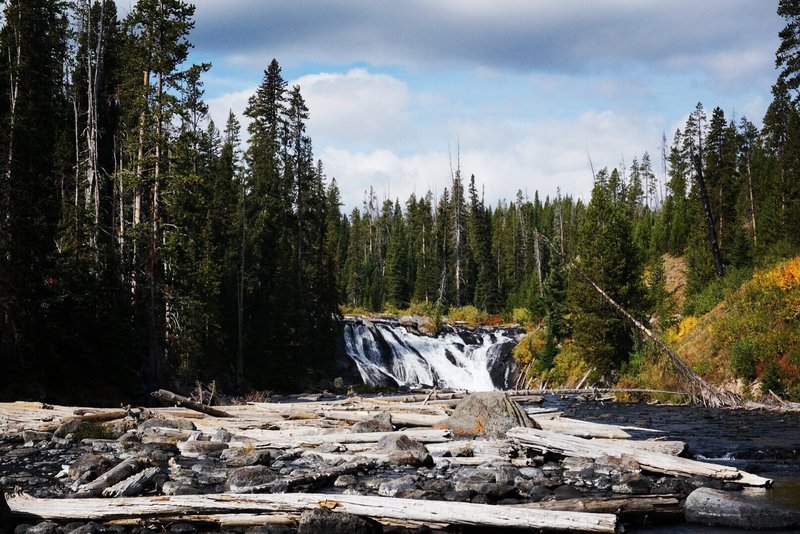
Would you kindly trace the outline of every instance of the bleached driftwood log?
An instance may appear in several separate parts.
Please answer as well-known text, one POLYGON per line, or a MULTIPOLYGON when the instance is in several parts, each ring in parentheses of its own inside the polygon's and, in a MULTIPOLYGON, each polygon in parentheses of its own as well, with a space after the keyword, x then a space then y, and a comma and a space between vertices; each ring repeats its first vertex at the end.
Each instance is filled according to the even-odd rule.
POLYGON ((142 470, 144 466, 143 462, 138 458, 128 458, 117 465, 93 481, 81 486, 75 494, 74 497, 94 497, 101 494, 103 490, 126 479, 142 470))
POLYGON ((635 441, 621 440, 613 440, 598 441, 559 434, 542 430, 518 427, 508 431, 508 436, 522 445, 541 451, 549 451, 568 456, 596 459, 605 455, 617 457, 627 455, 634 458, 645 470, 677 476, 692 476, 697 475, 736 482, 745 485, 765 487, 772 485, 772 480, 747 473, 732 467, 702 462, 646 450, 637 446, 635 441))
POLYGON ((595 423, 562 417, 555 417, 544 415, 539 416, 533 415, 531 417, 538 426, 543 430, 585 438, 630 439, 630 434, 618 426, 605 424, 595 423))
POLYGON ((168 405, 182 406, 214 417, 230 417, 229 413, 198 402, 166 390, 161 389, 151 393, 152 397, 161 402, 168 405))
POLYGON ((184 517, 184 521, 198 515, 212 520, 217 514, 273 514, 299 513, 304 510, 325 507, 337 512, 346 512, 379 520, 394 519, 409 521, 502 528, 541 529, 554 531, 616 533, 617 521, 613 514, 593 514, 578 512, 528 509, 508 506, 450 502, 438 502, 432 507, 430 501, 369 496, 311 494, 225 494, 119 498, 115 499, 38 499, 22 495, 9 497, 8 503, 14 513, 58 521, 81 520, 106 521, 137 518, 184 517))
MULTIPOLYGON (((396 425, 409 426, 424 426, 436 427, 443 424, 447 420, 447 415, 434 415, 418 413, 394 411, 390 411, 392 423, 396 425)), ((332 410, 321 412, 320 416, 330 419, 352 422, 367 421, 382 413, 381 411, 351 410, 332 410)))
POLYGON ((150 485, 156 475, 162 471, 157 467, 150 467, 107 488, 102 491, 103 497, 123 497, 139 495, 150 485))

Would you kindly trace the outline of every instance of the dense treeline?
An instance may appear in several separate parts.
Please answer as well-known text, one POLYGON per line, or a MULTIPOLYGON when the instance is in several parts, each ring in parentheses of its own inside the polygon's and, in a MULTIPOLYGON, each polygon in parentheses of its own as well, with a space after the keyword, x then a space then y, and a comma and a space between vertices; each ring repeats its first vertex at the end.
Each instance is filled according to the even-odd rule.
POLYGON ((232 114, 221 132, 209 119, 203 97, 202 76, 211 66, 187 64, 194 6, 179 0, 139 0, 125 18, 118 18, 114 1, 7 0, 4 4, 0 62, 0 162, 0 240, 0 307, 2 311, 0 366, 4 371, 3 397, 69 395, 73 401, 100 402, 139 397, 154 386, 192 385, 195 380, 217 379, 224 389, 266 387, 298 388, 323 372, 336 336, 337 297, 326 237, 330 219, 322 166, 316 163, 305 127, 309 114, 298 87, 288 88, 277 62, 272 63, 245 113, 251 120, 247 148, 242 154, 240 124, 232 114))
POLYGON ((250 118, 246 142, 233 113, 221 131, 209 118, 201 78, 211 65, 187 63, 194 6, 180 0, 138 0, 129 15, 118 19, 114 1, 5 0, 0 41, 0 233, 1 367, 8 372, 2 397, 71 395, 71 400, 102 402, 139 396, 157 386, 185 386, 215 378, 226 391, 254 388, 296 389, 325 377, 337 334, 339 309, 414 310, 436 315, 488 314, 544 326, 536 365, 545 372, 560 354, 577 355, 602 380, 624 366, 636 344, 626 326, 565 264, 573 261, 633 314, 667 325, 676 313, 708 310, 726 287, 758 266, 800 252, 800 77, 800 1, 780 0, 778 13, 787 20, 776 62, 781 72, 760 129, 744 117, 735 121, 717 107, 709 115, 699 103, 683 127, 662 142, 659 169, 646 151, 627 165, 597 170, 589 203, 566 196, 517 193, 513 201, 487 202, 475 176, 466 177, 458 157, 442 193, 387 200, 366 191, 363 206, 343 215, 336 180, 327 180, 305 129, 309 114, 299 87, 289 87, 274 59, 244 113, 250 118), (665 294, 662 254, 686 256, 689 269, 687 309, 677 311, 665 294))

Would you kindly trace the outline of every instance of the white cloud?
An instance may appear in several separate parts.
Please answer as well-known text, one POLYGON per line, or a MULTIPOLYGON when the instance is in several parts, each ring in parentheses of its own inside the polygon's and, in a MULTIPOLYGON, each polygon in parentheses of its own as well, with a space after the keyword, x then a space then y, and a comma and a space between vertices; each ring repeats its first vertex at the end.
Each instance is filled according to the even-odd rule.
POLYGON ((316 145, 341 147, 346 146, 357 149, 373 149, 381 146, 398 144, 408 138, 411 125, 409 114, 409 90, 405 83, 389 75, 371 73, 363 69, 352 69, 345 73, 323 73, 303 76, 291 83, 300 86, 310 112, 308 130, 316 145))
MULTIPOLYGON (((661 138, 660 121, 657 117, 644 118, 607 111, 587 111, 573 118, 509 125, 502 123, 481 122, 473 125, 474 130, 483 132, 485 143, 477 136, 469 136, 468 143, 461 137, 460 158, 465 179, 474 174, 479 188, 484 189, 486 202, 494 206, 499 199, 513 199, 519 189, 531 196, 538 190, 542 198, 555 195, 557 189, 587 200, 592 183, 589 155, 597 171, 603 167, 619 167, 623 162, 627 165, 647 151, 658 169, 658 146, 661 138), (496 143, 497 139, 504 139, 504 144, 496 143)), ((360 207, 366 190, 373 186, 379 198, 400 199, 403 203, 412 192, 423 196, 429 189, 437 194, 450 184, 450 157, 446 150, 402 155, 390 150, 354 152, 343 149, 324 148, 320 155, 325 164, 328 175, 336 177, 348 212, 354 207, 360 207)), ((453 146, 453 159, 457 155, 453 146)))
POLYGON ((247 105, 249 99, 255 92, 256 88, 252 87, 238 91, 226 93, 214 98, 208 99, 209 114, 218 129, 223 130, 226 124, 230 111, 233 111, 242 126, 242 137, 246 136, 246 129, 249 122, 248 118, 244 116, 243 112, 247 105))

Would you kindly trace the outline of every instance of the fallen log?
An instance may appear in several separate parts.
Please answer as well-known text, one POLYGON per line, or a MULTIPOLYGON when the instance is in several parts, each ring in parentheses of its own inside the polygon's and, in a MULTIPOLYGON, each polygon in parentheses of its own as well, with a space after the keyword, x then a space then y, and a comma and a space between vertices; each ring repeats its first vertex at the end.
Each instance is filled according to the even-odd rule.
POLYGON ((114 485, 103 490, 101 494, 105 497, 123 497, 139 495, 143 492, 152 481, 157 474, 161 472, 161 469, 157 467, 151 467, 121 481, 114 485))
MULTIPOLYGON (((447 415, 431 415, 418 413, 400 412, 391 411, 390 414, 392 423, 396 425, 413 426, 426 426, 435 427, 443 424, 447 420, 447 415)), ((324 418, 353 422, 368 421, 383 412, 380 411, 370 411, 360 410, 356 411, 346 410, 333 410, 329 411, 322 411, 321 414, 324 418)))
MULTIPOLYGON (((392 433, 385 432, 345 433, 341 432, 324 434, 316 433, 307 433, 288 436, 282 431, 249 430, 242 433, 244 437, 255 441, 248 445, 257 448, 287 448, 317 446, 323 443, 339 443, 343 444, 358 443, 377 443, 381 437, 392 433)), ((409 429, 400 431, 410 438, 423 443, 437 443, 449 441, 451 433, 446 429, 409 429)), ((245 446, 245 444, 232 442, 231 446, 245 446)))
POLYGON ((160 402, 168 405, 181 406, 215 417, 232 417, 229 413, 195 401, 186 397, 181 396, 166 390, 161 389, 151 393, 151 396, 160 402))
POLYGON ((660 519, 677 518, 682 518, 684 511, 679 499, 675 495, 645 496, 632 495, 624 497, 594 498, 582 498, 539 502, 514 505, 519 508, 531 509, 613 514, 627 523, 642 523, 646 521, 650 522, 655 516, 660 519))
POLYGON ((632 436, 618 426, 584 421, 561 417, 554 417, 546 415, 532 415, 531 417, 538 426, 543 430, 585 438, 628 439, 632 436))
POLYGON ((106 489, 119 482, 124 480, 140 471, 144 468, 143 462, 138 458, 128 458, 111 469, 93 481, 86 484, 82 485, 74 495, 74 497, 83 498, 95 497, 99 495, 106 489))
POLYGON ((181 517, 190 521, 194 515, 209 519, 218 514, 249 514, 294 513, 323 506, 337 512, 345 512, 380 520, 397 520, 499 528, 542 529, 551 531, 609 533, 616 533, 617 521, 615 515, 517 508, 509 506, 451 502, 438 502, 432 507, 430 501, 370 496, 311 494, 224 494, 70 500, 66 499, 39 499, 24 495, 10 496, 8 503, 13 513, 22 518, 33 517, 57 521, 83 520, 106 521, 140 518, 181 517))
POLYGON ((597 459, 605 455, 617 457, 628 455, 635 459, 644 470, 678 476, 690 476, 699 475, 753 486, 766 487, 772 485, 772 480, 747 473, 732 467, 702 462, 646 450, 636 445, 637 442, 625 440, 611 440, 599 441, 574 437, 536 429, 517 427, 508 431, 507 435, 522 445, 543 452, 553 452, 566 456, 597 459))

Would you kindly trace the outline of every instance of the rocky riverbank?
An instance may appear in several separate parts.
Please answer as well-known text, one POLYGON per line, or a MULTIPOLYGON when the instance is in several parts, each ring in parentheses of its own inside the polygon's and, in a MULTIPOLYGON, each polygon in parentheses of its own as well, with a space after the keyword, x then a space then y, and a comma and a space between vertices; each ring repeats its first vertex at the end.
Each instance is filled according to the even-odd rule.
POLYGON ((732 467, 687 459, 685 443, 668 439, 659 432, 637 426, 590 423, 568 418, 526 391, 509 397, 501 393, 469 395, 435 394, 379 398, 344 397, 223 407, 219 418, 185 408, 86 410, 30 403, 0 404, 0 481, 5 487, 15 526, 2 526, 19 534, 164 531, 307 532, 371 532, 492 531, 502 527, 554 531, 613 532, 625 526, 690 520, 742 527, 769 516, 772 528, 800 526, 798 511, 779 509, 747 494, 747 488, 767 487, 772 480, 732 467))

